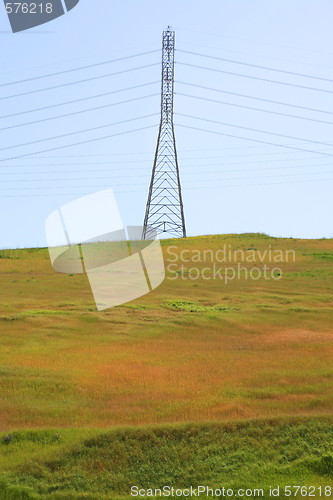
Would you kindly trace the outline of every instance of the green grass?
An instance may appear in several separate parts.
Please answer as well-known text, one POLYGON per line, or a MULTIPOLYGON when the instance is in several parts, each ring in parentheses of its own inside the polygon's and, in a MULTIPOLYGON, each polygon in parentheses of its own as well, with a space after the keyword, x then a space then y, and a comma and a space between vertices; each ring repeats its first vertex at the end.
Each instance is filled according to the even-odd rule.
POLYGON ((237 308, 231 308, 227 306, 223 305, 214 305, 214 306, 195 303, 190 301, 182 300, 174 301, 169 301, 165 304, 172 309, 177 311, 196 312, 219 311, 224 311, 237 310, 237 308))
MULTIPOLYGON (((135 485, 141 488, 161 488, 166 485, 181 488, 204 485, 214 488, 223 486, 235 490, 235 499, 244 498, 236 494, 239 488, 263 488, 266 493, 264 498, 269 498, 268 493, 269 486, 302 485, 333 485, 333 418, 313 419, 276 419, 261 421, 234 422, 229 424, 213 423, 170 425, 133 428, 118 428, 103 431, 93 430, 72 430, 64 429, 41 431, 14 431, 9 440, 0 444, 0 462, 5 471, 0 487, 1 498, 31 498, 72 499, 87 498, 96 500, 103 499, 130 498, 131 487, 135 485)), ((287 498, 281 494, 278 498, 287 498)))

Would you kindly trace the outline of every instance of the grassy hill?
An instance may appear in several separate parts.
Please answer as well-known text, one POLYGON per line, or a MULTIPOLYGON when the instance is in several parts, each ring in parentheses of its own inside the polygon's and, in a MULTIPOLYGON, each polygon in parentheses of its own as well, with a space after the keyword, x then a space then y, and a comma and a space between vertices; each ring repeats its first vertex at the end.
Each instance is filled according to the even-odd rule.
POLYGON ((138 484, 155 487, 167 484, 184 487, 193 484, 267 487, 271 484, 333 484, 331 463, 333 399, 333 240, 304 240, 272 238, 261 234, 210 236, 162 242, 168 277, 157 290, 128 304, 101 312, 96 312, 87 278, 83 275, 58 274, 51 269, 47 249, 0 250, 1 295, 0 305, 0 423, 3 440, 0 444, 0 467, 3 477, 1 498, 108 498, 129 497, 129 484, 138 484), (265 264, 269 269, 268 275, 262 275, 265 264))

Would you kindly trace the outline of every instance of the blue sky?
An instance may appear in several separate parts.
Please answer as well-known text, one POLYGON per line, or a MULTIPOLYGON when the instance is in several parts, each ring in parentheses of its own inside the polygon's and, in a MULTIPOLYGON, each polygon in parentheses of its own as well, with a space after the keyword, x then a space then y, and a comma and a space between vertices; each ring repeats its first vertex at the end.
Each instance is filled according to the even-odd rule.
POLYGON ((169 24, 175 29, 177 38, 175 117, 177 141, 188 235, 223 233, 262 232, 277 236, 310 238, 333 237, 332 206, 333 162, 331 157, 333 121, 332 82, 287 74, 185 54, 184 50, 333 80, 332 55, 332 31, 333 5, 331 1, 243 0, 171 0, 167 2, 149 0, 118 2, 107 0, 81 0, 78 6, 65 16, 33 30, 12 35, 5 10, 0 8, 1 66, 1 118, 0 247, 45 246, 44 223, 47 216, 59 206, 82 195, 110 187, 114 189, 125 225, 138 225, 143 221, 159 121, 160 52, 77 71, 21 83, 13 82, 160 49, 162 32, 169 24), (326 111, 320 113, 194 87, 193 84, 264 99, 326 111), (98 76, 102 78, 49 90, 44 89, 98 76), (284 85, 230 74, 235 73, 297 85, 284 85), (149 65, 148 68, 107 77, 103 75, 149 65), (113 92, 113 94, 66 105, 62 103, 113 92), (101 137, 140 128, 144 130, 93 141, 101 137), (179 116, 188 115, 230 124, 224 125, 179 116), (187 66, 183 63, 223 70, 229 74, 187 66), (78 114, 76 112, 103 106, 108 107, 78 114), (275 112, 301 116, 307 119, 279 115, 275 112), (95 127, 104 127, 96 131, 80 132, 95 127), (39 111, 30 111, 54 105, 59 106, 39 111), (116 125, 111 124, 131 119, 135 121, 116 125), (80 146, 61 147, 84 141, 80 146), (39 151, 60 147, 46 154, 39 151), (54 118, 65 113, 72 116, 54 118), (213 133, 186 127, 209 130, 213 133))

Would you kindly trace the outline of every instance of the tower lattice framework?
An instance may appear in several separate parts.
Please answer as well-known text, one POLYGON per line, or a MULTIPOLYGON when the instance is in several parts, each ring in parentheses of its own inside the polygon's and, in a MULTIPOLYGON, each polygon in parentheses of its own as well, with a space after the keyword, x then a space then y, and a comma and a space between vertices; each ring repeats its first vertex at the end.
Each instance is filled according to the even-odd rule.
POLYGON ((162 53, 162 81, 161 104, 161 118, 153 167, 144 222, 143 238, 148 240, 155 230, 158 234, 167 233, 176 237, 186 237, 186 232, 178 161, 173 117, 174 107, 174 64, 175 42, 175 32, 169 27, 163 32, 162 53))

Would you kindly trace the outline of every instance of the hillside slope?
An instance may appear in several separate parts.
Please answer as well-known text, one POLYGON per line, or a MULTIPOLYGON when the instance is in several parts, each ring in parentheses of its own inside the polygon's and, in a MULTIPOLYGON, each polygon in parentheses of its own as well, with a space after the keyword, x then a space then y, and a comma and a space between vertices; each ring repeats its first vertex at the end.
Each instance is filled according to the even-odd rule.
POLYGON ((268 417, 278 416, 331 414, 333 409, 333 241, 280 239, 254 234, 203 237, 162 241, 168 277, 156 290, 128 304, 101 312, 96 311, 86 276, 55 273, 51 267, 46 249, 6 250, 0 252, 1 291, 0 305, 0 387, 1 429, 45 427, 80 427, 268 417), (261 269, 265 263, 271 268, 279 267, 283 274, 275 279, 245 279, 244 269, 239 279, 225 281, 218 276, 213 279, 214 268, 245 266, 248 270, 261 269), (247 252, 236 254, 243 262, 211 262, 212 256, 222 260, 222 249, 247 252), (263 253, 268 250, 280 251, 287 262, 272 262, 273 256, 263 253), (295 257, 285 258, 287 250, 295 251, 295 257), (255 251, 257 262, 246 262, 255 251), (193 279, 205 268, 204 277, 193 279))
POLYGON ((269 485, 332 485, 333 344, 333 240, 302 240, 273 238, 259 234, 211 236, 162 241, 167 274, 164 283, 151 293, 122 306, 101 312, 96 311, 86 275, 57 274, 51 267, 47 249, 0 250, 1 295, 0 300, 0 417, 2 436, 0 443, 0 499, 98 499, 129 498, 130 485, 156 488, 166 485, 181 487, 202 484, 213 486, 265 488, 265 499, 269 485))

